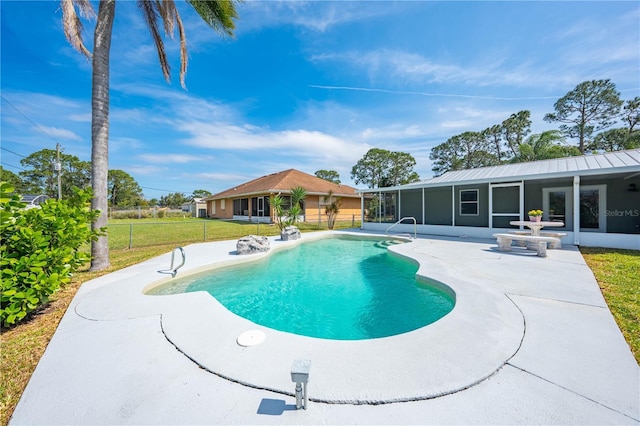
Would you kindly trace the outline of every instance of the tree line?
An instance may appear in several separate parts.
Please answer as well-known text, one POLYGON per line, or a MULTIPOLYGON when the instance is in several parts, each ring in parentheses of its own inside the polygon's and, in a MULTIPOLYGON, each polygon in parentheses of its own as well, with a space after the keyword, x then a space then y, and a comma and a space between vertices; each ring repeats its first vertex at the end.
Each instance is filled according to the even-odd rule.
MULTIPOLYGON (((432 148, 430 158, 433 162, 433 173, 438 176, 450 171, 581 155, 586 153, 632 149, 640 147, 640 97, 622 101, 614 83, 609 80, 592 80, 581 83, 554 104, 555 113, 545 114, 544 120, 551 123, 561 123, 558 129, 545 131, 538 134, 531 134, 531 112, 524 110, 513 114, 502 122, 480 131, 465 131, 432 148), (577 139, 577 145, 569 145, 567 138, 577 139), (622 127, 610 128, 619 123, 622 127)), ((390 187, 416 182, 420 179, 414 168, 416 161, 409 153, 390 151, 373 147, 352 167, 351 176, 356 184, 366 184, 369 188, 390 187)), ((317 170, 316 176, 340 184, 338 172, 331 170, 317 170)))
POLYGON ((502 122, 481 131, 467 131, 450 138, 445 142, 432 148, 430 158, 433 162, 433 171, 438 176, 448 171, 572 156, 593 152, 625 150, 640 147, 640 96, 626 101, 621 100, 615 84, 609 80, 590 80, 579 84, 554 104, 555 112, 544 115, 544 121, 551 123, 561 123, 558 129, 530 135, 531 127, 530 111, 526 110, 513 114, 502 122), (577 145, 567 144, 567 138, 576 139, 577 145), (610 128, 617 123, 622 123, 622 127, 610 128))
MULTIPOLYGON (((29 194, 46 195, 56 199, 58 195, 58 172, 54 166, 58 161, 56 150, 48 149, 43 149, 23 158, 20 162, 24 169, 17 174, 0 167, 0 180, 11 184, 17 194, 29 194)), ((108 173, 108 206, 113 208, 157 206, 176 208, 196 198, 202 198, 213 194, 203 189, 194 190, 189 196, 179 192, 170 193, 157 199, 145 200, 142 188, 132 176, 123 170, 111 169, 108 173)), ((60 184, 60 194, 64 200, 73 197, 75 193, 73 188, 86 189, 91 188, 91 163, 87 161, 82 161, 78 157, 60 152, 59 157, 60 171, 61 175, 60 184)))

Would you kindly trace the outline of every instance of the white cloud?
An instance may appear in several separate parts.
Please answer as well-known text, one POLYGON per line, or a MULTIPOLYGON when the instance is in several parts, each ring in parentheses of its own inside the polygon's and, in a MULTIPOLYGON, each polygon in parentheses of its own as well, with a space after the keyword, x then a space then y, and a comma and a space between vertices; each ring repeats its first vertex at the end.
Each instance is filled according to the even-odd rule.
POLYGON ((86 112, 88 113, 82 113, 70 114, 68 117, 69 120, 74 121, 80 122, 89 123, 92 121, 92 116, 91 112, 86 112))
POLYGON ((78 141, 82 140, 82 138, 71 130, 54 127, 39 125, 38 127, 48 135, 55 139, 62 139, 78 141))
POLYGON ((441 123, 441 126, 448 129, 469 129, 473 123, 469 120, 457 120, 455 121, 445 121, 441 123))
POLYGON ((278 153, 288 152, 303 156, 319 158, 329 157, 338 158, 344 157, 352 158, 354 154, 353 144, 334 136, 318 131, 311 131, 302 129, 275 131, 250 125, 242 125, 219 122, 213 123, 184 120, 178 124, 178 129, 192 135, 181 142, 188 145, 211 149, 224 150, 243 150, 247 151, 264 150, 271 155, 278 153))
POLYGON ((161 175, 165 173, 169 170, 167 167, 162 167, 146 165, 132 165, 124 167, 123 170, 130 174, 134 175, 153 176, 161 175))
POLYGON ((327 31, 331 28, 339 25, 343 25, 382 15, 387 16, 396 8, 394 4, 387 2, 369 2, 364 8, 361 2, 335 2, 301 1, 279 0, 281 1, 254 1, 241 3, 236 7, 242 19, 238 28, 239 35, 249 31, 254 31, 266 27, 270 27, 292 25, 322 33, 327 31))
POLYGON ((232 182, 235 181, 239 183, 244 182, 248 180, 256 178, 256 176, 250 176, 242 174, 230 173, 218 173, 212 172, 210 173, 200 173, 196 175, 198 178, 232 182))
POLYGON ((393 124, 385 127, 377 127, 375 128, 369 127, 361 131, 360 135, 363 140, 390 140, 422 137, 429 134, 429 130, 418 125, 412 124, 393 124))
POLYGON ((186 164, 196 162, 210 161, 214 158, 210 156, 191 155, 185 154, 172 154, 165 153, 161 154, 142 154, 137 157, 142 160, 150 163, 169 164, 175 163, 182 164, 186 164))

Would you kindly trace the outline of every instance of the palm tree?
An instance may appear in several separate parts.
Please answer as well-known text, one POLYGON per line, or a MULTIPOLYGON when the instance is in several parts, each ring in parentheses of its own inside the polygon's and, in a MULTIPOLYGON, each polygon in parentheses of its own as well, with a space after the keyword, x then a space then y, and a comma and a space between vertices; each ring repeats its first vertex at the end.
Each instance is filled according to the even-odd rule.
POLYGON ((334 198, 333 195, 334 195, 332 190, 330 190, 327 195, 323 199, 326 204, 325 209, 325 214, 327 215, 328 225, 328 229, 334 229, 335 221, 340 209, 341 205, 340 197, 334 198))
POLYGON ((301 216, 304 212, 302 205, 307 194, 305 189, 301 187, 295 187, 290 190, 290 195, 288 200, 279 193, 270 197, 270 206, 273 208, 275 216, 275 221, 281 231, 288 226, 293 226, 297 224, 299 216, 301 216))
MULTIPOLYGON (((109 126, 109 60, 112 30, 115 14, 116 0, 100 0, 95 29, 93 55, 85 47, 82 38, 83 25, 76 8, 82 17, 89 19, 97 17, 89 0, 61 0, 61 8, 63 12, 63 28, 67 39, 73 47, 88 58, 92 58, 92 147, 91 170, 93 195, 91 208, 100 211, 100 216, 92 225, 93 230, 107 227, 108 197, 108 148, 109 126)), ((166 81, 170 81, 170 70, 158 24, 161 20, 166 34, 172 36, 176 25, 179 33, 181 62, 180 75, 181 86, 185 87, 184 79, 187 68, 187 58, 186 39, 183 24, 173 0, 137 0, 138 5, 148 26, 157 49, 160 65, 166 81)), ((238 18, 233 0, 187 0, 210 27, 224 35, 232 36, 235 28, 234 19, 238 18)), ((93 243, 91 250, 92 257, 91 270, 95 271, 107 268, 109 264, 108 240, 106 234, 93 243)))
POLYGON ((568 146, 564 144, 565 139, 560 131, 556 130, 549 130, 538 134, 534 134, 528 137, 526 141, 519 145, 517 150, 518 154, 510 162, 515 163, 542 160, 580 155, 579 151, 576 147, 568 146))

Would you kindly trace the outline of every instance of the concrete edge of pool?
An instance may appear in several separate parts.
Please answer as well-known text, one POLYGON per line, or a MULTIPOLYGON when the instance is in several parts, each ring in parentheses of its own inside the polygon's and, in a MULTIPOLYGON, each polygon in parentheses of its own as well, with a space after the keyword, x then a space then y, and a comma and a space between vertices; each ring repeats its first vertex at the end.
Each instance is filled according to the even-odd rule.
MULTIPOLYGON (((218 309, 214 300, 190 293, 171 297, 146 297, 140 290, 158 279, 157 270, 168 268, 170 253, 84 283, 70 305, 29 382, 10 420, 10 425, 35 424, 474 424, 640 424, 640 368, 614 321, 595 280, 576 247, 550 250, 546 259, 522 249, 507 254, 496 249, 495 240, 422 235, 410 245, 398 246, 419 258, 428 275, 441 278, 446 272, 472 291, 487 291, 512 301, 519 314, 509 310, 505 321, 524 322, 524 337, 514 355, 489 378, 458 392, 417 401, 379 405, 311 403, 309 410, 294 410, 293 384, 288 382, 291 360, 304 355, 284 350, 286 361, 277 358, 283 351, 255 353, 262 345, 245 348, 240 361, 230 358, 209 360, 232 372, 239 362, 249 362, 253 377, 261 378, 261 370, 273 370, 288 395, 242 385, 220 377, 201 368, 169 342, 165 333, 184 333, 185 343, 197 345, 191 355, 207 357, 228 347, 235 352, 231 339, 198 346, 188 320, 173 317, 192 314, 198 307, 218 309)), ((377 339, 374 349, 346 355, 366 363, 365 375, 383 375, 398 353, 395 338, 377 339)), ((391 384, 400 388, 404 379, 412 386, 412 382, 448 380, 446 372, 462 371, 476 357, 494 353, 489 342, 485 345, 472 341, 479 354, 465 348, 440 376, 421 377, 410 367, 391 384)), ((310 397, 317 400, 321 376, 343 368, 343 350, 336 344, 334 354, 311 354, 310 397), (318 368, 320 361, 331 363, 329 371, 318 368)), ((236 249, 234 241, 187 246, 189 271, 236 249)), ((401 343, 402 349, 412 344, 409 367, 429 362, 428 352, 457 341, 453 333, 440 333, 441 341, 420 339, 401 343)), ((255 325, 220 310, 211 314, 220 328, 230 320, 238 330, 255 329, 255 325)), ((321 385, 359 392, 363 383, 354 375, 321 385)), ((288 346, 291 335, 267 336, 265 342, 278 338, 288 346)), ((494 314, 484 312, 474 322, 494 314)), ((468 334, 469 341, 485 338, 468 334)), ((365 395, 373 401, 377 395, 365 395)))
MULTIPOLYGON (((291 382, 286 373, 294 359, 305 358, 312 360, 310 385, 313 389, 312 400, 334 403, 376 404, 427 399, 456 392, 474 385, 494 374, 517 352, 524 334, 524 320, 516 305, 505 295, 469 281, 435 258, 426 262, 412 254, 413 241, 391 247, 398 255, 412 259, 420 265, 418 274, 437 280, 455 291, 456 305, 450 313, 434 323, 411 332, 384 338, 354 341, 342 341, 319 339, 282 332, 257 325, 230 312, 205 292, 165 296, 143 295, 145 290, 170 280, 154 272, 167 267, 166 255, 149 261, 148 267, 135 276, 96 290, 92 297, 82 300, 76 307, 76 312, 83 317, 97 320, 133 318, 159 313, 165 337, 180 351, 203 368, 224 378, 256 388, 291 394, 291 382), (238 336, 252 329, 264 331, 266 338, 260 345, 245 347, 237 344, 238 336), (136 302, 122 304, 123 298, 136 302), (264 368, 263 360, 268 360, 269 368, 264 368)), ((234 253, 235 241, 226 244, 208 243, 186 246, 187 264, 179 271, 180 276, 198 272, 216 265, 252 261, 270 254, 238 256, 234 253)), ((284 242, 275 237, 270 238, 272 251, 331 235, 368 235, 362 233, 327 232, 303 235, 302 241, 284 242)))

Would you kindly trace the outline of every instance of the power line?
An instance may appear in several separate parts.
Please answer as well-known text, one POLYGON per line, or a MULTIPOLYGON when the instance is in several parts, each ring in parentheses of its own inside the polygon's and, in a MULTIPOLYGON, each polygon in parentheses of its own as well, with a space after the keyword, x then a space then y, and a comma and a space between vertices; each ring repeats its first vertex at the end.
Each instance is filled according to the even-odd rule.
POLYGON ((8 104, 14 109, 28 121, 44 134, 53 140, 54 142, 59 143, 56 139, 41 128, 38 124, 33 121, 4 97, 4 96, 0 95, 0 98, 6 102, 8 104))
POLYGON ((1 163, 2 165, 10 167, 21 170, 26 171, 26 169, 16 166, 0 161, 0 165, 1 163))
POLYGON ((0 149, 2 149, 3 150, 11 153, 21 157, 24 158, 28 158, 25 156, 20 154, 3 147, 0 147, 0 149))
POLYGON ((142 186, 140 186, 140 188, 145 189, 154 190, 163 192, 174 193, 183 193, 180 191, 174 191, 163 189, 154 188, 142 186))
MULTIPOLYGON (((180 191, 175 191, 171 190, 163 189, 148 187, 141 186, 142 189, 146 189, 153 190, 170 193, 183 193, 180 191)), ((27 158, 27 157, 23 155, 3 147, 0 147, 3 151, 6 151, 23 158, 27 158)), ((26 171, 26 169, 16 166, 4 162, 0 162, 1 164, 21 170, 26 171)))

